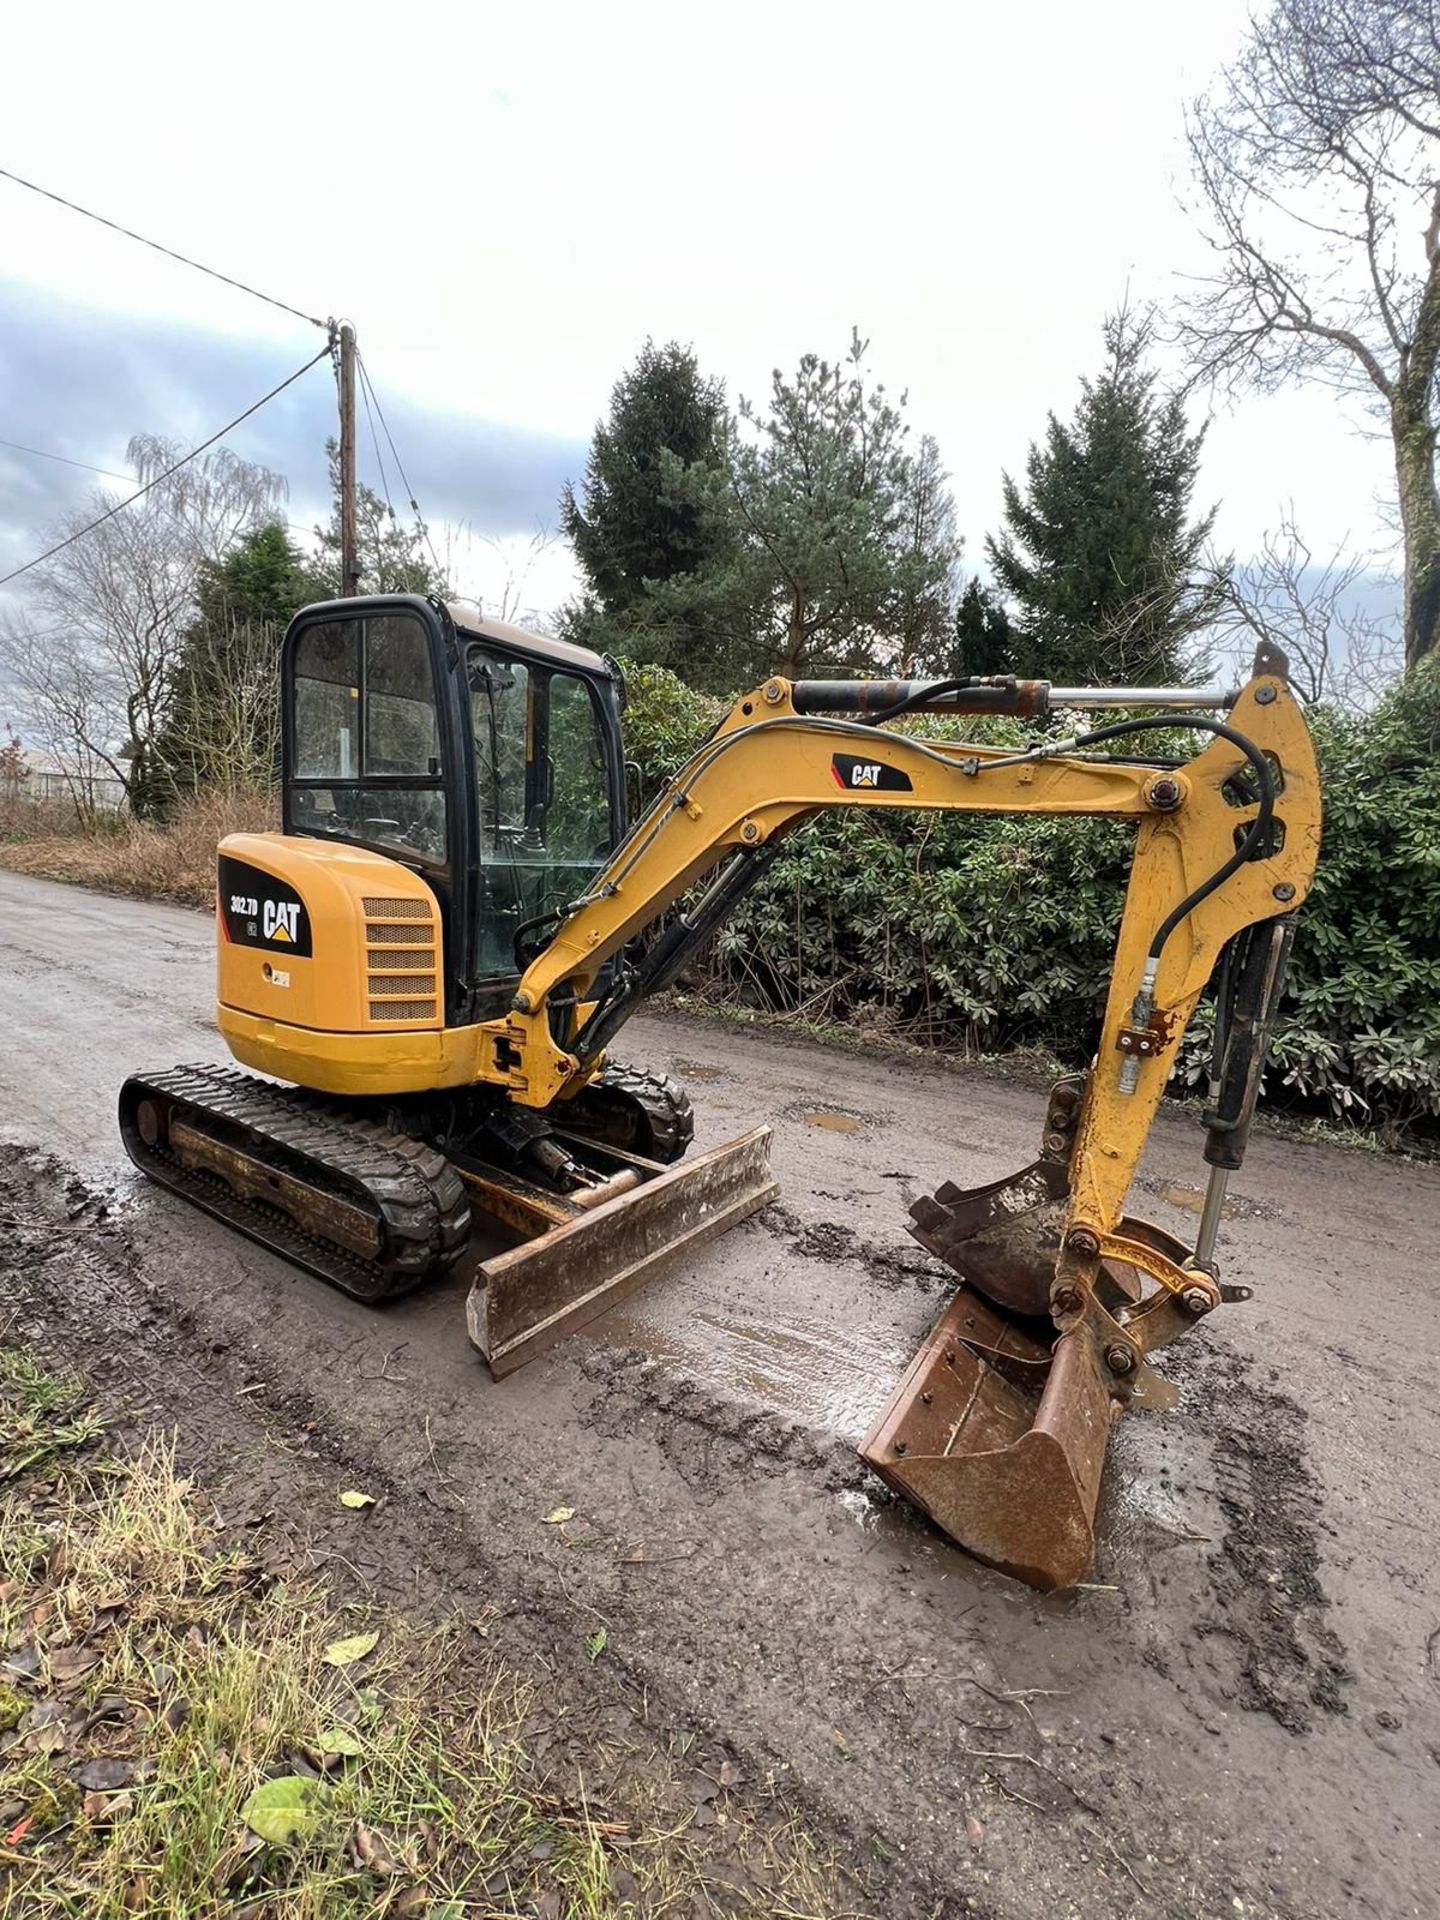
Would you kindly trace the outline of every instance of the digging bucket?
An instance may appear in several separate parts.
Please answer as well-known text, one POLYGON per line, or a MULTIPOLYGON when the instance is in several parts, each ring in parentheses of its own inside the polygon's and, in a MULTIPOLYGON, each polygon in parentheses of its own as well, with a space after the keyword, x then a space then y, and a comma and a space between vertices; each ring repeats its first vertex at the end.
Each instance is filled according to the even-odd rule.
POLYGON ((1188 1250, 1162 1230, 1127 1217, 1107 1240, 1091 1279, 1071 1287, 1062 1326, 1050 1317, 1050 1295, 1061 1254, 1068 1185, 1063 1163, 1043 1158, 1005 1180, 968 1190, 947 1184, 912 1205, 912 1237, 955 1270, 963 1283, 935 1323, 859 1451, 868 1464, 973 1556, 1044 1591, 1082 1580, 1093 1558, 1095 1517, 1111 1424, 1121 1406, 1156 1409, 1175 1404, 1174 1390, 1146 1364, 1145 1354, 1176 1331, 1173 1292, 1204 1277, 1182 1271, 1188 1250))
POLYGON ((974 1557, 1041 1590, 1063 1588, 1083 1579, 1094 1553, 1093 1524, 1115 1404, 1083 1324, 1055 1339, 1052 1324, 1012 1322, 970 1287, 963 1286, 934 1325, 859 1452, 895 1490, 924 1509, 938 1526, 974 1557))
POLYGON ((610 1156, 624 1167, 614 1182, 615 1196, 587 1210, 568 1208, 498 1175, 487 1179, 461 1169, 480 1206, 528 1238, 480 1264, 466 1305, 470 1342, 485 1356, 496 1378, 510 1373, 546 1347, 594 1319, 639 1287, 672 1259, 692 1251, 774 1200, 779 1190, 769 1168, 771 1129, 764 1127, 670 1168, 629 1155, 610 1156))

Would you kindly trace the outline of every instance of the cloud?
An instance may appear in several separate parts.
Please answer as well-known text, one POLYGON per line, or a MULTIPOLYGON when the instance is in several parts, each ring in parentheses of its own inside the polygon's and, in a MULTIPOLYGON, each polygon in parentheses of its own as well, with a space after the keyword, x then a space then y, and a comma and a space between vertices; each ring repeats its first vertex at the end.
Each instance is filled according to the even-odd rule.
MULTIPOLYGON (((272 340, 206 332, 151 317, 129 316, 60 300, 14 281, 0 283, 0 391, 6 398, 0 432, 5 439, 99 467, 125 472, 124 445, 136 433, 155 433, 191 445, 205 438, 297 368, 321 341, 297 322, 293 353, 272 340)), ((383 370, 375 370, 378 396, 421 508, 431 523, 467 524, 481 537, 504 540, 555 524, 559 490, 584 467, 584 442, 410 401, 384 386, 383 370)), ((285 474, 291 485, 291 521, 307 526, 326 506, 325 440, 336 432, 335 391, 324 361, 226 439, 236 452, 285 474)), ((0 450, 0 572, 30 557, 60 514, 86 505, 92 488, 118 484, 52 460, 0 450)), ((384 491, 364 406, 356 418, 360 478, 384 491)), ((376 431, 396 512, 406 513, 406 494, 377 421, 376 431)))

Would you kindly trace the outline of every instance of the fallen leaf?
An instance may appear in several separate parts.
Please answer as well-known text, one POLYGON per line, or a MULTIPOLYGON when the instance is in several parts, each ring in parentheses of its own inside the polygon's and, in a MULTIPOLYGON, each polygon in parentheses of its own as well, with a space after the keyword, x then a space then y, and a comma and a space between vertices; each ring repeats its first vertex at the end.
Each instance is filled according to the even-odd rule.
POLYGON ((422 1920, 434 1910, 430 1903, 430 1896, 423 1886, 413 1885, 400 1892, 397 1898, 385 1909, 387 1916, 393 1916, 393 1920, 422 1920))
POLYGON ((984 1824, 974 1814, 967 1814, 965 1822, 968 1839, 973 1850, 979 1851, 983 1844, 985 1833, 984 1824))
POLYGON ((62 1647, 49 1655, 48 1663, 52 1677, 63 1685, 71 1685, 90 1671, 99 1663, 100 1655, 96 1650, 85 1646, 62 1647))
POLYGON ((348 1666, 370 1654, 378 1644, 380 1636, 377 1631, 341 1639, 326 1646, 323 1657, 326 1664, 338 1667, 348 1666))
POLYGON ((394 1876, 402 1871, 401 1865, 392 1857, 382 1836, 364 1823, 357 1821, 352 1838, 352 1845, 356 1865, 382 1877, 394 1876))
POLYGON ((375 1505, 376 1501, 375 1497, 367 1493, 355 1490, 340 1491, 339 1498, 340 1504, 348 1509, 359 1510, 375 1505))
POLYGON ((372 1725, 378 1722, 383 1716, 383 1706, 378 1693, 374 1688, 367 1687, 356 1690, 354 1703, 356 1714, 363 1724, 372 1725))
POLYGON ((265 1782, 254 1790, 241 1810, 241 1820, 265 1841, 273 1845, 284 1845, 294 1838, 306 1838, 317 1823, 316 1782, 297 1776, 284 1776, 265 1782))
POLYGON ((85 1794, 83 1805, 86 1815, 96 1824, 112 1825, 129 1816, 133 1809, 133 1795, 123 1792, 111 1796, 100 1791, 85 1794))
POLYGON ((535 1908, 536 1920, 559 1920, 562 1910, 561 1896, 557 1891, 551 1890, 542 1895, 535 1908))
POLYGON ((575 1509, 571 1507, 556 1507, 544 1516, 544 1524, 552 1525, 566 1523, 574 1517, 575 1509))
POLYGON ((328 1731, 316 1741, 317 1748, 322 1754, 355 1757, 360 1755, 363 1751, 361 1742, 353 1732, 337 1725, 328 1731))
POLYGON ((164 1724, 172 1734, 179 1732, 190 1718, 191 1708, 188 1699, 178 1698, 170 1703, 165 1710, 163 1717, 164 1724))
POLYGON ((607 1645, 608 1635, 605 1628, 601 1627, 587 1637, 586 1646, 589 1657, 593 1664, 607 1645))
POLYGON ((97 1792, 114 1792, 132 1785, 136 1776, 136 1769, 133 1763, 124 1759, 101 1758, 88 1761, 78 1769, 75 1775, 76 1784, 84 1790, 97 1792))
POLYGON ((4 1844, 12 1847, 17 1846, 32 1826, 33 1816, 27 1815, 16 1823, 6 1834, 4 1844))
POLYGON ((535 1842, 531 1847, 529 1856, 532 1861, 544 1862, 550 1859, 554 1851, 554 1840, 546 1838, 535 1842))

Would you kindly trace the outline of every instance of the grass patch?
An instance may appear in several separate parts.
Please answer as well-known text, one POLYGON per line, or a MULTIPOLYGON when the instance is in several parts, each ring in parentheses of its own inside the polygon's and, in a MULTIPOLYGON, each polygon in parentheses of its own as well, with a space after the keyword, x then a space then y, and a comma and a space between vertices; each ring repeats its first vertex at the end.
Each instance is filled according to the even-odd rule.
POLYGON ((422 1629, 398 1614, 342 1608, 325 1583, 286 1571, 252 1532, 239 1549, 202 1493, 176 1471, 173 1442, 152 1436, 129 1458, 109 1454, 81 1382, 48 1374, 27 1353, 0 1350, 0 1465, 8 1482, 0 1519, 0 1916, 13 1920, 194 1920, 228 1914, 248 1920, 453 1920, 525 1913, 550 1920, 694 1913, 822 1916, 836 1912, 831 1877, 793 1827, 755 1824, 717 1782, 696 1794, 693 1770, 629 1761, 586 1720, 492 1656, 477 1622, 422 1629), (558 1768, 537 1761, 536 1744, 562 1754, 558 1768))

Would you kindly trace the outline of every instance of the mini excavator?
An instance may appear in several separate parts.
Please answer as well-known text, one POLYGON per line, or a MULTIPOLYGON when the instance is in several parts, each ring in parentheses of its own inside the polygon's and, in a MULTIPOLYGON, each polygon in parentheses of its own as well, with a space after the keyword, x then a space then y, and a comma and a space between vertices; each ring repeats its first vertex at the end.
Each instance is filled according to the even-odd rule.
POLYGON ((1135 826, 1134 850, 1105 1009, 1090 1069, 1053 1088, 1035 1161, 1009 1178, 966 1191, 947 1183, 912 1206, 909 1232, 957 1274, 957 1288, 860 1449, 868 1465, 978 1559, 1045 1590, 1075 1584, 1089 1568, 1108 1432, 1118 1412, 1174 1404, 1151 1356, 1246 1290, 1222 1284, 1214 1255, 1227 1178, 1241 1162, 1295 922, 1318 858, 1320 806, 1315 755, 1280 652, 1263 645, 1244 689, 1066 688, 1011 677, 913 681, 771 679, 741 697, 655 800, 628 825, 621 671, 606 657, 415 595, 316 604, 295 617, 281 649, 283 831, 228 836, 217 850, 218 1025, 239 1068, 192 1067, 130 1077, 120 1093, 119 1128, 145 1174, 327 1282, 376 1303, 461 1269, 470 1339, 499 1377, 776 1196, 766 1127, 690 1159, 692 1108, 674 1080, 615 1064, 608 1049, 632 1011, 669 984, 763 873, 786 836, 828 808, 918 809, 1109 818, 1135 826), (1125 1212, 1127 1197, 1187 1020, 1214 976, 1215 1044, 1203 1124, 1209 1179, 1194 1247, 1125 1212), (921 715, 1014 715, 1034 721, 1034 744, 1019 749, 922 734, 921 715), (1160 730, 1200 737, 1195 758, 1144 757, 1160 730))

